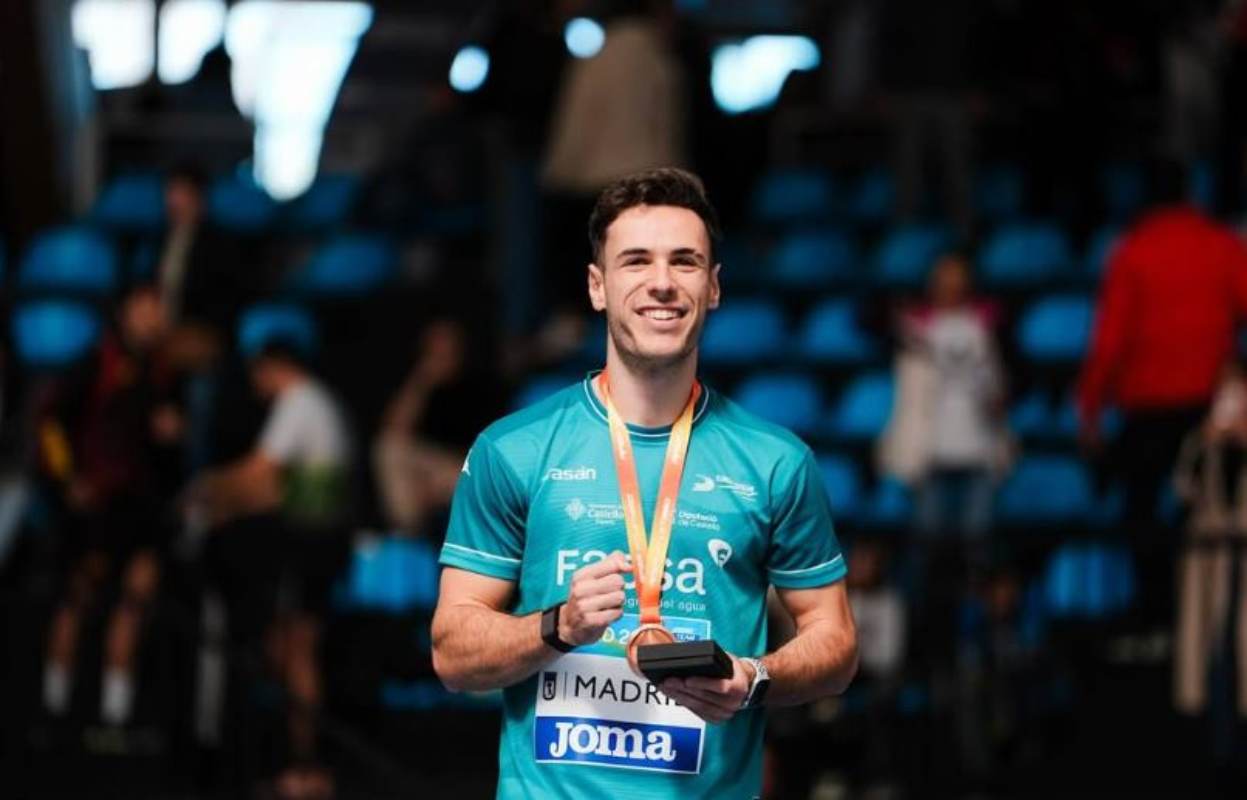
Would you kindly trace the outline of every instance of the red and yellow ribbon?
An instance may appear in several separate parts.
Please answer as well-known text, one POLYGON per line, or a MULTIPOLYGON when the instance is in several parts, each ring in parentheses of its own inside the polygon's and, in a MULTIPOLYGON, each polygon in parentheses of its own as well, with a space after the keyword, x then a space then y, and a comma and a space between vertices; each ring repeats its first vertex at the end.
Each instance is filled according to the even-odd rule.
POLYGON ((603 370, 598 379, 598 387, 607 411, 612 440, 612 447, 640 610, 640 624, 661 624, 660 608, 662 580, 675 517, 676 503, 690 439, 695 407, 702 391, 700 383, 695 379, 688 402, 672 427, 666 453, 652 529, 647 537, 636 467, 628 429, 611 400, 607 373, 603 370))

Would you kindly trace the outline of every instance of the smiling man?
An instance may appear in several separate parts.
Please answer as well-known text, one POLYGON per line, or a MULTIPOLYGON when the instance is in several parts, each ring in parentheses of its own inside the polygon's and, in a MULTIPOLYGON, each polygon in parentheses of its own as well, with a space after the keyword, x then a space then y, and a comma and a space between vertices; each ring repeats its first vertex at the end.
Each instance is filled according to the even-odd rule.
POLYGON ((844 691, 857 668, 856 635, 842 579, 845 568, 813 455, 797 437, 746 412, 697 380, 697 347, 706 317, 720 302, 716 215, 698 178, 679 169, 658 169, 625 177, 601 193, 588 224, 595 263, 588 265, 588 293, 594 309, 607 315, 606 369, 486 429, 474 443, 459 479, 441 562, 445 566, 433 628, 434 666, 444 683, 454 690, 505 690, 498 796, 502 798, 753 798, 761 792, 762 705, 789 705, 844 691), (669 679, 656 687, 631 668, 632 644, 713 639, 729 653, 729 677, 669 679), (797 633, 785 646, 766 654, 766 595, 771 585, 795 621, 797 633))

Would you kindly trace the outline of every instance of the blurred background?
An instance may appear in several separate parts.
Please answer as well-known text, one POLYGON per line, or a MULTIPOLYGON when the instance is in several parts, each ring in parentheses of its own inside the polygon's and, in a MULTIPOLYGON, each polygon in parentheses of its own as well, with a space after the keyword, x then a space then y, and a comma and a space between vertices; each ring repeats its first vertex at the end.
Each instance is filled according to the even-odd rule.
POLYGON ((684 165, 702 176, 724 219, 722 308, 710 316, 701 348, 704 378, 752 411, 795 429, 817 452, 848 561, 863 667, 844 697, 769 713, 767 798, 1141 796, 1242 797, 1247 790, 1246 391, 1239 324, 1247 307, 1247 259, 1242 242, 1247 156, 1247 4, 1238 0, 1070 2, 1050 0, 509 0, 29 0, 0 8, 0 795, 7 797, 492 797, 496 772, 498 696, 445 693, 430 668, 429 633, 447 505, 468 445, 486 423, 576 380, 603 361, 604 326, 585 302, 586 222, 595 193, 616 175, 655 165, 684 165))

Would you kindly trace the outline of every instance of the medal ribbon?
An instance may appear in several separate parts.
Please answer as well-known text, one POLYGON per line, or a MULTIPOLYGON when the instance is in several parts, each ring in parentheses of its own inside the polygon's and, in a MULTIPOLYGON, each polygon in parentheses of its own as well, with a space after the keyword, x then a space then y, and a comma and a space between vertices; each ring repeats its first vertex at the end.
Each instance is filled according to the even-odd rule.
POLYGON ((694 409, 702 391, 700 383, 694 380, 691 394, 683 410, 672 427, 666 453, 652 530, 647 538, 635 461, 628 429, 610 398, 607 373, 603 371, 598 379, 598 387, 607 410, 617 476, 640 610, 640 624, 657 624, 661 622, 660 605, 662 580, 675 514, 676 503, 691 433, 694 409))

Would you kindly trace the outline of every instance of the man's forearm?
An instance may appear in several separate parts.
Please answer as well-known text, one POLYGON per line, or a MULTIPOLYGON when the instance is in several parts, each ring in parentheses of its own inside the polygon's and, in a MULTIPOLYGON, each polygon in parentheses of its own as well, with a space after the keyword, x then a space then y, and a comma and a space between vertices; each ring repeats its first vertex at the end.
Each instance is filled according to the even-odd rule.
POLYGON ((452 690, 488 690, 506 687, 525 679, 561 654, 544 643, 540 635, 540 612, 520 617, 478 606, 466 604, 439 609, 433 625, 433 656, 434 668, 444 684, 452 690))
POLYGON ((762 659, 771 678, 771 685, 766 697, 766 704, 776 706, 803 704, 825 696, 839 694, 847 688, 857 670, 858 660, 855 636, 852 631, 841 630, 829 622, 820 622, 808 626, 782 647, 762 659))

